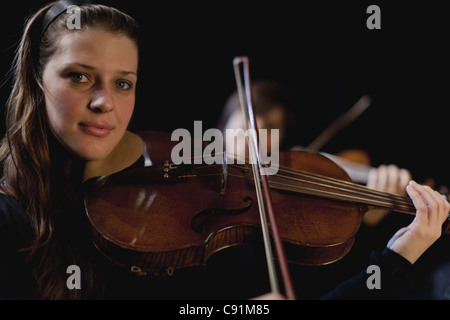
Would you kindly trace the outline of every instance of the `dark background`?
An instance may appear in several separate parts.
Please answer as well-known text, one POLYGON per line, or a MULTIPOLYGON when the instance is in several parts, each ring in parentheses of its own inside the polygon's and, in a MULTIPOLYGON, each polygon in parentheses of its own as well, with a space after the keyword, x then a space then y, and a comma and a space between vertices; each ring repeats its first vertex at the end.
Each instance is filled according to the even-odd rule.
MULTIPOLYGON (((177 128, 192 129, 194 120, 203 120, 204 130, 215 126, 227 97, 235 90, 232 60, 237 55, 247 55, 250 59, 251 75, 253 79, 268 78, 278 80, 295 95, 297 119, 299 123, 295 140, 300 145, 307 145, 337 117, 348 109, 364 94, 369 94, 373 100, 372 106, 352 124, 340 132, 324 147, 324 151, 334 153, 346 148, 360 148, 369 152, 374 165, 393 163, 410 170, 415 178, 420 181, 428 177, 436 179, 439 184, 450 184, 450 175, 447 169, 448 132, 447 127, 449 80, 450 73, 448 61, 449 17, 440 1, 417 2, 401 1, 317 1, 312 2, 276 1, 265 2, 257 1, 147 1, 115 1, 115 6, 136 18, 143 28, 144 42, 142 49, 136 109, 133 130, 156 129, 170 132, 177 128), (367 8, 372 3, 381 7, 381 30, 367 30, 367 8)), ((16 44, 20 37, 25 17, 48 1, 20 1, 3 6, 0 19, 1 45, 0 75, 3 79, 11 65, 16 44)), ((8 96, 10 83, 6 82, 0 89, 0 105, 4 105, 8 96)))

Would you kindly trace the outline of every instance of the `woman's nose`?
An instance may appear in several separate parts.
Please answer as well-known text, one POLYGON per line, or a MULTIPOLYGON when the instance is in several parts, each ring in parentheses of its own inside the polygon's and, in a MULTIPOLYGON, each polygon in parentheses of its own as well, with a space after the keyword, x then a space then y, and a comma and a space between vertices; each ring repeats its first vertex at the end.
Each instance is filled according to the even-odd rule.
POLYGON ((113 110, 114 108, 114 102, 112 90, 107 86, 103 85, 94 91, 92 99, 90 105, 90 109, 95 112, 109 112, 113 110))

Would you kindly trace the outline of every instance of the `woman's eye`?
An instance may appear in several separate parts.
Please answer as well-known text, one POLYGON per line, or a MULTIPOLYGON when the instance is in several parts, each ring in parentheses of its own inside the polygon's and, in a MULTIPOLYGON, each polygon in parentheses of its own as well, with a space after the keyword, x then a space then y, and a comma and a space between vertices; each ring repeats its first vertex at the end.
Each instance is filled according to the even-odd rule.
POLYGON ((118 89, 125 90, 130 90, 132 86, 129 82, 125 81, 121 81, 121 80, 116 82, 116 86, 118 89))
POLYGON ((85 83, 89 82, 89 78, 84 74, 80 73, 77 73, 73 72, 75 73, 70 73, 69 76, 71 80, 77 83, 85 83))

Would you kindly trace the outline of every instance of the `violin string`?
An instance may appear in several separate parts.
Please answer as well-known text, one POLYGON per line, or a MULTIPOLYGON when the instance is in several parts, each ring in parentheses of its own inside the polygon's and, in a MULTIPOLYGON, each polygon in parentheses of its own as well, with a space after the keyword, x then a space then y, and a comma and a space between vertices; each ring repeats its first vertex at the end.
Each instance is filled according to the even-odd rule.
POLYGON ((354 192, 362 196, 370 196, 376 198, 388 199, 392 201, 405 203, 410 205, 411 201, 408 198, 401 196, 391 194, 382 192, 377 190, 370 189, 364 186, 351 182, 341 180, 307 172, 303 171, 295 171, 291 170, 285 171, 286 170, 281 170, 283 173, 292 175, 314 179, 323 183, 323 186, 338 188, 343 191, 350 192, 354 192))
MULTIPOLYGON (((305 194, 325 197, 325 198, 373 205, 379 207, 397 210, 408 213, 414 213, 415 210, 411 201, 404 197, 396 196, 399 199, 392 199, 389 194, 377 193, 370 198, 370 189, 362 189, 369 192, 362 193, 349 189, 344 189, 335 185, 315 182, 310 180, 279 174, 277 178, 292 180, 316 186, 317 187, 328 188, 329 190, 300 186, 295 184, 276 181, 273 178, 270 182, 270 185, 282 189, 294 191, 305 194)), ((201 174, 201 176, 206 176, 221 175, 218 173, 214 174, 201 174)), ((231 176, 242 177, 241 175, 233 174, 228 174, 231 176)))
MULTIPOLYGON (((299 182, 307 183, 318 187, 329 188, 341 193, 338 194, 349 199, 351 198, 344 193, 352 194, 352 200, 367 201, 371 201, 372 204, 379 205, 385 207, 404 208, 410 211, 413 209, 412 203, 408 198, 381 192, 350 182, 301 171, 297 171, 280 169, 278 174, 274 178, 270 179, 272 184, 276 184, 275 178, 283 178, 299 182)), ((294 188, 306 190, 309 188, 298 187, 294 184, 290 184, 286 183, 282 184, 278 182, 281 185, 288 188, 294 188)), ((337 195, 337 193, 331 193, 327 195, 337 195)))
MULTIPOLYGON (((356 196, 344 194, 340 193, 317 189, 308 188, 299 186, 293 186, 300 191, 305 194, 316 196, 320 196, 328 199, 332 199, 361 204, 367 204, 374 205, 378 207, 387 208, 392 209, 392 208, 404 211, 410 212, 409 207, 396 206, 392 206, 392 203, 380 200, 372 199, 367 199, 356 196)), ((273 185, 281 186, 285 186, 285 184, 278 182, 273 182, 273 185)))
POLYGON ((372 190, 362 186, 338 182, 331 179, 325 178, 321 179, 316 176, 307 175, 307 179, 298 178, 285 175, 279 175, 283 178, 305 183, 316 186, 316 187, 327 188, 339 193, 340 197, 347 197, 350 195, 356 200, 369 202, 373 204, 377 204, 393 208, 406 208, 413 209, 412 202, 405 197, 395 196, 386 193, 382 193, 375 190, 372 190))
POLYGON ((385 198, 387 197, 393 201, 399 202, 403 202, 410 205, 411 201, 408 198, 401 196, 391 194, 382 192, 377 190, 370 189, 364 186, 355 183, 342 180, 334 178, 324 176, 287 167, 283 166, 280 166, 278 176, 280 176, 280 173, 283 173, 294 176, 300 176, 308 178, 314 178, 318 180, 328 184, 332 183, 336 188, 340 188, 342 190, 347 189, 348 192, 352 192, 349 190, 354 190, 359 191, 361 195, 366 196, 371 196, 385 198))
MULTIPOLYGON (((298 186, 294 184, 284 183, 277 181, 270 181, 271 187, 285 190, 289 190, 303 194, 320 197, 333 200, 337 200, 361 204, 371 205, 382 208, 395 210, 406 213, 414 214, 415 210, 413 206, 409 202, 401 203, 396 203, 387 198, 374 198, 360 197, 357 193, 349 194, 342 193, 340 188, 335 188, 338 192, 329 191, 315 188, 298 186)), ((304 183, 315 184, 308 180, 300 179, 296 179, 304 183)), ((221 175, 217 173, 218 174, 203 174, 200 176, 206 176, 221 175)), ((242 177, 242 175, 233 174, 229 174, 229 176, 242 177)), ((292 177, 285 176, 281 177, 287 179, 292 179, 292 177)))
POLYGON ((315 188, 298 186, 294 184, 285 183, 273 180, 270 182, 275 186, 298 190, 308 194, 313 194, 325 196, 329 198, 340 200, 352 200, 361 203, 370 204, 383 207, 402 209, 407 210, 413 208, 406 202, 400 203, 392 200, 390 197, 386 196, 377 195, 373 197, 366 193, 356 192, 350 189, 346 189, 330 184, 319 183, 308 179, 295 178, 288 176, 284 176, 280 175, 279 177, 290 180, 294 180, 297 182, 301 182, 306 184, 315 186, 315 188), (325 190, 320 188, 325 188, 325 190))
MULTIPOLYGON (((308 172, 283 166, 279 166, 279 171, 275 177, 309 184, 318 187, 325 188, 329 188, 338 192, 314 190, 310 188, 300 187, 294 184, 276 182, 274 178, 269 179, 272 185, 292 189, 296 189, 305 193, 322 193, 322 195, 335 198, 340 197, 349 200, 363 202, 368 202, 373 205, 407 211, 411 213, 415 212, 412 202, 409 198, 382 192, 377 190, 370 189, 364 186, 355 183, 308 172)), ((241 168, 246 165, 230 164, 232 166, 241 168)))
POLYGON ((410 203, 409 198, 407 198, 400 196, 382 192, 377 190, 370 189, 364 186, 355 183, 334 178, 303 171, 296 169, 290 168, 283 166, 279 166, 279 172, 292 175, 300 175, 304 177, 316 178, 328 183, 330 182, 335 184, 336 186, 340 186, 343 188, 348 188, 355 189, 361 191, 363 195, 369 194, 373 196, 386 197, 392 198, 393 201, 396 201, 410 203))
MULTIPOLYGON (((329 199, 340 200, 350 202, 356 202, 354 203, 373 205, 379 207, 398 210, 409 213, 413 213, 412 207, 407 204, 396 204, 391 201, 387 201, 387 199, 381 199, 362 197, 357 194, 348 194, 340 192, 335 192, 327 190, 305 187, 289 184, 281 183, 283 182, 274 181, 270 183, 275 187, 277 186, 281 188, 281 189, 286 188, 289 190, 293 189, 305 194, 319 196, 329 199)), ((340 188, 336 190, 341 191, 340 188)), ((312 182, 304 180, 306 182, 312 182)))

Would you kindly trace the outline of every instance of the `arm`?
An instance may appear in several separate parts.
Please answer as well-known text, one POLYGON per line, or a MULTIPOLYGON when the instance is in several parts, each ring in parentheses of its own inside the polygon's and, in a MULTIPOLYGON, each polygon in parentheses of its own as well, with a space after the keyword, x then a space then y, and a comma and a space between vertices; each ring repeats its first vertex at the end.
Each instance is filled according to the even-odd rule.
POLYGON ((343 283, 322 299, 397 299, 405 294, 412 283, 413 265, 426 250, 440 237, 443 223, 447 219, 450 208, 450 204, 440 194, 428 187, 419 185, 412 181, 408 184, 407 192, 413 201, 416 208, 416 216, 412 223, 407 227, 400 230, 392 237, 383 253, 372 255, 372 263, 380 267, 381 273, 381 290, 369 290, 367 286, 367 280, 370 275, 365 269, 357 276, 343 283))
MULTIPOLYGON (((381 273, 381 290, 374 289, 370 290, 367 286, 367 280, 371 274, 364 270, 358 275, 344 282, 321 299, 395 299, 402 296, 412 284, 413 265, 417 260, 441 235, 442 225, 448 217, 450 205, 439 193, 426 186, 422 186, 412 181, 408 184, 407 191, 416 208, 416 217, 409 226, 399 230, 390 240, 385 250, 380 254, 373 254, 371 263, 380 267, 381 273)), ((268 295, 260 297, 258 299, 280 299, 280 295, 268 295)))

